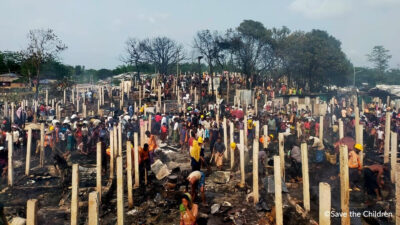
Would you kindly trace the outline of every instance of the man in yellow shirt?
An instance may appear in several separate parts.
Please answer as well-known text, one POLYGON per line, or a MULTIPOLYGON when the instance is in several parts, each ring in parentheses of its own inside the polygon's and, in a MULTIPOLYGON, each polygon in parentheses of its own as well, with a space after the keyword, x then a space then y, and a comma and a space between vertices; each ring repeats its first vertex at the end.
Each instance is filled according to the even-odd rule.
POLYGON ((193 146, 190 151, 191 161, 192 172, 193 171, 201 170, 200 169, 201 165, 200 158, 201 151, 201 147, 203 143, 203 138, 201 137, 199 137, 197 141, 195 139, 193 142, 193 146))
POLYGON ((362 169, 359 157, 358 152, 363 151, 363 146, 360 144, 355 144, 353 149, 349 151, 349 157, 348 161, 349 171, 350 187, 351 189, 356 191, 360 191, 361 190, 357 187, 358 181, 359 183, 361 171, 362 169))

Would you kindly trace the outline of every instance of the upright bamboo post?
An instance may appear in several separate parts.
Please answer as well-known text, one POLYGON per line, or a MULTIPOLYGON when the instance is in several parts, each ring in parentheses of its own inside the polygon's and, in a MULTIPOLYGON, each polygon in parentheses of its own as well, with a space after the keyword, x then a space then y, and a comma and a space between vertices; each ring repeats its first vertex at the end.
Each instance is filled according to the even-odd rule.
POLYGON ((88 225, 98 225, 100 224, 99 217, 99 208, 100 204, 99 193, 96 191, 92 191, 94 192, 89 193, 88 204, 88 225))
POLYGON ((319 125, 320 123, 319 130, 319 138, 322 142, 323 141, 323 137, 324 125, 324 116, 321 115, 320 118, 320 120, 319 125))
POLYGON ((78 225, 79 223, 79 199, 78 195, 79 193, 79 165, 77 164, 73 164, 72 169, 72 181, 71 200, 71 225, 78 225))
POLYGON ((253 190, 254 204, 258 203, 259 201, 259 188, 258 183, 259 185, 258 172, 258 161, 259 143, 258 138, 254 138, 253 141, 253 190))
POLYGON ((241 186, 244 186, 245 184, 245 173, 244 156, 244 149, 245 145, 244 140, 244 131, 242 128, 240 131, 240 163, 241 179, 241 183, 240 181, 241 186))
POLYGON ((397 142, 397 133, 395 132, 391 132, 391 179, 392 183, 395 183, 396 179, 396 176, 399 176, 399 174, 396 174, 397 158, 398 143, 397 142))
POLYGON ((331 188, 329 184, 324 182, 320 182, 319 185, 319 225, 329 225, 331 224, 330 220, 331 206, 331 188))
POLYGON ((243 119, 244 124, 244 145, 247 146, 248 144, 247 140, 248 128, 248 120, 247 115, 246 115, 247 114, 247 110, 246 110, 246 114, 245 113, 244 120, 243 119))
POLYGON ((114 131, 115 130, 110 130, 110 178, 114 178, 114 133, 113 135, 114 131))
POLYGON ((274 174, 275 194, 275 201, 276 221, 276 225, 283 225, 283 218, 282 199, 282 187, 281 166, 281 161, 279 156, 274 156, 274 174))
POLYGON ((118 123, 118 156, 122 156, 122 127, 121 123, 118 123))
POLYGON ((44 123, 41 123, 40 126, 40 167, 44 167, 44 163, 45 161, 44 156, 45 158, 44 149, 44 144, 45 134, 44 123))
POLYGON ((390 112, 387 111, 386 113, 385 130, 384 151, 384 163, 389 163, 389 159, 390 145, 390 135, 391 117, 390 112))
POLYGON ((115 159, 118 155, 118 129, 116 125, 114 125, 113 128, 113 132, 114 138, 113 136, 114 145, 113 143, 114 151, 113 149, 114 157, 115 159))
MULTIPOLYGON (((234 150, 236 149, 230 148, 231 152, 230 153, 230 164, 231 168, 230 166, 231 170, 232 170, 234 166, 234 159, 235 161, 234 156, 235 158, 234 154, 234 150)), ((234 142, 234 126, 233 122, 230 122, 230 143, 234 142)))
POLYGON ((13 165, 13 137, 12 133, 7 133, 8 147, 8 170, 7 168, 8 174, 8 184, 9 186, 13 186, 14 179, 13 174, 14 170, 13 165))
POLYGON ((26 217, 27 215, 26 221, 26 225, 37 225, 37 217, 38 203, 37 199, 29 199, 27 202, 27 206, 26 217))
POLYGON ((339 121, 339 139, 342 139, 344 137, 344 133, 343 122, 340 118, 339 121))
POLYGON ((223 119, 223 132, 224 140, 224 144, 226 148, 226 151, 224 153, 224 158, 227 159, 228 157, 228 144, 227 129, 227 120, 225 116, 223 119))
POLYGON ((32 143, 32 130, 30 127, 28 130, 27 151, 26 152, 26 157, 25 174, 27 176, 29 176, 30 168, 31 149, 32 143))
POLYGON ((343 215, 342 213, 341 221, 342 225, 350 225, 349 204, 349 177, 348 156, 348 149, 346 145, 342 145, 341 147, 340 145, 340 174, 341 202, 341 208, 343 215))
POLYGON ((280 160, 281 175, 284 180, 285 180, 285 163, 284 142, 284 137, 283 133, 279 133, 278 137, 279 143, 279 155, 281 162, 280 160))
POLYGON ((98 194, 99 201, 101 202, 102 190, 102 143, 100 142, 98 142, 96 148, 97 146, 96 153, 96 190, 98 194))
POLYGON ((308 154, 307 145, 306 143, 302 143, 301 146, 301 153, 302 169, 303 189, 303 202, 304 208, 308 213, 310 210, 310 201, 309 182, 309 178, 308 159, 308 154))
MULTIPOLYGON (((359 140, 356 142, 362 145, 360 146, 364 146, 363 141, 363 136, 364 128, 362 124, 359 124, 358 127, 359 140)), ((361 168, 363 168, 364 157, 364 153, 362 150, 360 153, 359 151, 359 156, 361 168)))
POLYGON ((139 150, 138 146, 139 142, 138 138, 138 134, 136 131, 134 134, 134 162, 135 178, 135 182, 134 187, 137 188, 139 187, 139 156, 138 152, 139 150))
POLYGON ((126 143, 126 150, 127 166, 126 170, 127 174, 127 188, 128 202, 128 206, 130 209, 133 208, 133 202, 132 183, 132 154, 131 143, 132 142, 128 141, 126 143))
POLYGON ((120 225, 124 225, 124 204, 123 197, 124 191, 123 172, 123 161, 122 156, 118 156, 116 162, 117 160, 117 172, 116 170, 117 176, 117 224, 120 225))
MULTIPOLYGON (((396 178, 396 182, 395 186, 396 190, 396 213, 395 211, 396 217, 396 225, 400 225, 400 192, 400 175, 397 175, 396 178)), ((396 173, 399 174, 400 174, 400 164, 398 163, 397 162, 396 169, 396 173)))

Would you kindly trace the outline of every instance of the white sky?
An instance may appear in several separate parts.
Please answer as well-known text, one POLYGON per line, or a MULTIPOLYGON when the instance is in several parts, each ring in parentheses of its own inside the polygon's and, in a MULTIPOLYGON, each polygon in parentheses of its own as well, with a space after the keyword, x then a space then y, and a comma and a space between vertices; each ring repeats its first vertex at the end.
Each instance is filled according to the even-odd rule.
POLYGON ((263 0, 159 0, 112 0, 71 0, 67 1, 53 0, 2 0, 0 4, 0 50, 21 50, 27 45, 26 33, 31 29, 40 28, 52 28, 69 48, 61 55, 63 62, 72 65, 84 65, 88 68, 107 68, 111 69, 118 65, 122 64, 119 60, 124 50, 124 43, 128 37, 134 37, 143 38, 161 35, 170 37, 182 43, 190 51, 194 34, 199 30, 206 29, 224 31, 228 28, 235 28, 245 19, 252 19, 262 22, 267 28, 286 26, 292 30, 300 30, 309 31, 314 28, 325 30, 341 41, 343 50, 356 66, 369 66, 366 56, 375 45, 382 45, 389 50, 393 57, 390 62, 391 67, 400 68, 400 46, 398 42, 400 35, 400 0, 263 0))

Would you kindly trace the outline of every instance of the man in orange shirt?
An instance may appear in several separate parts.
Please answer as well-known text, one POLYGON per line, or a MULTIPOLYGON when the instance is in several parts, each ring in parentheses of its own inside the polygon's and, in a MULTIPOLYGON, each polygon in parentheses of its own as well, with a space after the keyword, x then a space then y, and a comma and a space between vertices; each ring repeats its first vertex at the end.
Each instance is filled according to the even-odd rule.
POLYGON ((155 136, 153 135, 148 131, 145 132, 145 133, 148 138, 148 145, 149 155, 150 163, 152 164, 154 161, 154 152, 157 148, 158 147, 157 145, 155 136))
POLYGON ((359 157, 358 152, 363 151, 363 146, 360 144, 355 144, 353 149, 349 151, 349 157, 348 161, 349 171, 350 187, 351 189, 356 191, 360 191, 359 187, 357 187, 358 181, 359 183, 362 168, 361 165, 359 157))

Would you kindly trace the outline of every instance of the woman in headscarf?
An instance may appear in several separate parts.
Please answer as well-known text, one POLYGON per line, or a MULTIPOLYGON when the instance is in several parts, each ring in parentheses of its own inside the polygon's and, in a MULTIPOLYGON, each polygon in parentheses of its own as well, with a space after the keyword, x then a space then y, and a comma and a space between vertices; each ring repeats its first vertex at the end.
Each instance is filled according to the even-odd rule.
POLYGON ((197 225, 197 221, 196 223, 198 212, 198 205, 193 203, 192 200, 191 196, 189 193, 185 193, 182 197, 182 202, 180 206, 180 225, 197 225))

